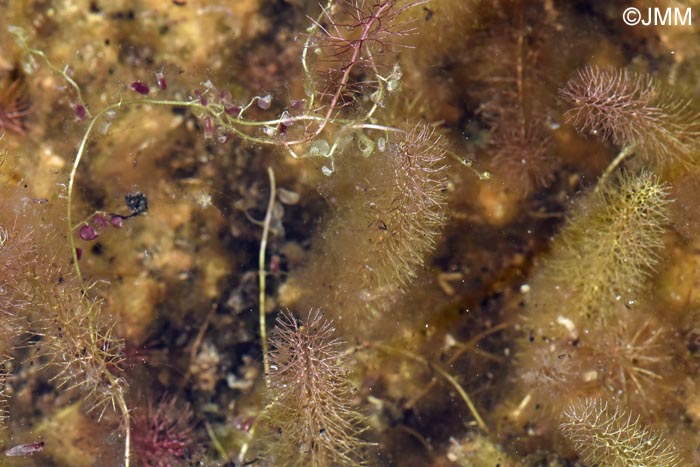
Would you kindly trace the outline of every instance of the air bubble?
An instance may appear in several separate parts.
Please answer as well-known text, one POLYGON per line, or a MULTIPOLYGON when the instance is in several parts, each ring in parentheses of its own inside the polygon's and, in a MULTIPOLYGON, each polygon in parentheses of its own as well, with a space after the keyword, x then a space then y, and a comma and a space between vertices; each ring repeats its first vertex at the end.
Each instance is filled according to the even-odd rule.
POLYGON ((98 132, 103 135, 105 135, 109 129, 111 125, 112 121, 104 119, 106 120, 101 121, 98 128, 98 132))
POLYGON ((291 126, 294 124, 294 120, 293 120, 291 115, 288 111, 284 110, 280 116, 280 120, 282 120, 282 123, 287 126, 291 126))
POLYGON ((29 54, 21 63, 22 69, 25 74, 30 75, 37 71, 40 68, 34 56, 29 54))
POLYGON ((269 109, 271 105, 272 101, 272 94, 268 94, 259 98, 257 101, 257 105, 260 109, 265 110, 269 109))
POLYGON ((358 146, 361 152, 363 157, 366 158, 370 156, 374 150, 375 145, 374 141, 370 138, 362 133, 357 133, 357 140, 358 146))
POLYGON ((311 144, 308 155, 312 157, 330 157, 330 146, 328 142, 324 139, 320 139, 315 141, 311 144))
POLYGON ((112 121, 113 121, 117 114, 115 110, 110 110, 105 113, 103 119, 100 123, 98 130, 99 134, 105 135, 109 129, 111 125, 112 121))

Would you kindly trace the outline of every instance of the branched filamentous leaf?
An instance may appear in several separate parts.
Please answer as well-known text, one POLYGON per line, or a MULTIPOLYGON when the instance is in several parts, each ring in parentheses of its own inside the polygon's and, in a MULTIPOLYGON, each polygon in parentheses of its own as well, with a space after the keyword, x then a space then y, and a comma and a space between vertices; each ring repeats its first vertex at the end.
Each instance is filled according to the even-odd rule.
MULTIPOLYGON (((663 245, 663 234, 668 223, 667 206, 670 202, 667 196, 669 186, 647 170, 637 173, 622 171, 582 198, 574 209, 570 219, 555 240, 549 260, 543 264, 542 279, 563 291, 571 300, 572 306, 583 312, 605 312, 616 302, 635 298, 641 291, 645 281, 653 271, 659 260, 659 252, 663 245)), ((535 302, 543 297, 534 297, 535 302)))
POLYGON ((268 406, 262 416, 264 431, 268 432, 263 449, 266 465, 287 467, 308 466, 317 467, 362 465, 362 448, 368 444, 359 437, 365 429, 364 418, 352 408, 353 389, 350 382, 347 358, 341 341, 333 337, 334 329, 331 322, 324 320, 319 311, 313 311, 303 326, 290 315, 282 314, 270 338, 271 343, 268 406))
POLYGON ((668 91, 662 83, 648 75, 638 74, 625 70, 605 69, 586 67, 560 91, 560 95, 574 105, 565 116, 579 131, 592 133, 621 147, 633 146, 635 152, 649 161, 665 167, 669 162, 686 166, 696 164, 700 148, 700 115, 693 102, 668 91))
POLYGON ((680 467, 682 463, 675 447, 659 433, 641 424, 639 419, 617 408, 610 408, 607 404, 596 399, 586 399, 571 405, 565 412, 565 421, 559 426, 587 466, 614 467, 680 467))

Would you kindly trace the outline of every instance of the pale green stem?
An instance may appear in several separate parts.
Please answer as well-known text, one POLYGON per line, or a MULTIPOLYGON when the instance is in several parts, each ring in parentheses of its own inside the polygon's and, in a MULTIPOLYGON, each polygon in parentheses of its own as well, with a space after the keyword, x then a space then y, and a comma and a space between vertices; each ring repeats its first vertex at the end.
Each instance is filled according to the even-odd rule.
POLYGON ((268 352, 268 346, 266 328, 266 316, 265 301, 266 281, 265 260, 267 243, 276 193, 276 186, 274 173, 272 169, 268 166, 268 172, 270 184, 270 196, 264 222, 263 232, 260 245, 259 254, 259 320, 263 359, 264 371, 266 386, 269 390, 269 378, 270 366, 268 352))
POLYGON ((633 154, 636 145, 628 145, 622 150, 608 166, 604 172, 599 179, 598 183, 595 188, 593 192, 598 192, 600 187, 603 186, 607 179, 615 170, 625 159, 633 154))
POLYGON ((248 433, 248 438, 243 444, 239 453, 238 459, 239 465, 245 465, 245 460, 246 456, 251 444, 255 437, 255 431, 257 422, 260 417, 256 417, 248 433))
POLYGON ((484 433, 488 433, 488 428, 478 412, 470 397, 455 378, 439 366, 405 349, 397 348, 380 344, 372 343, 371 346, 388 353, 392 353, 400 355, 412 360, 423 364, 434 370, 447 381, 451 384, 464 401, 479 427, 484 433))
POLYGON ((205 422, 205 427, 208 435, 214 447, 222 459, 229 460, 228 454, 219 440, 214 431, 209 423, 205 422))
MULTIPOLYGON (((259 322, 263 359, 264 373, 266 388, 269 389, 269 377, 270 369, 266 328, 266 318, 265 299, 266 281, 265 260, 267 243, 276 193, 276 185, 274 173, 272 169, 268 166, 268 173, 270 184, 270 195, 264 221, 259 253, 259 322)), ((251 442, 255 435, 256 419, 249 431, 248 438, 243 444, 239 453, 239 462, 243 463, 251 442)))
POLYGON ((124 467, 130 467, 130 453, 131 441, 130 418, 128 408, 126 404, 122 387, 118 385, 118 404, 122 413, 125 433, 124 454, 124 467))

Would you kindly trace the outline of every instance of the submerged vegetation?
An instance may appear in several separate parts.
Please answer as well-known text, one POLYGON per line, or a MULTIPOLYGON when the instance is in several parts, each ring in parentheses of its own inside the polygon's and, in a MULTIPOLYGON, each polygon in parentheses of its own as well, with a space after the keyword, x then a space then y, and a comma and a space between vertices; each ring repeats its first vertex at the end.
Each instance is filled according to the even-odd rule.
POLYGON ((0 464, 22 456, 24 465, 107 466, 472 466, 687 466, 700 439, 698 234, 700 93, 696 26, 624 26, 622 4, 541 0, 330 0, 326 2, 237 0, 226 2, 36 2, 0 2, 6 25, 0 33, 0 392, 0 464))
POLYGON ((561 91, 560 95, 574 106, 566 114, 566 119, 580 130, 590 132, 621 147, 632 147, 650 163, 659 166, 675 164, 677 166, 697 164, 698 143, 700 114, 691 100, 676 95, 649 75, 633 73, 627 70, 587 68, 580 71, 578 78, 571 80, 561 91))
POLYGON ((571 217, 554 240, 549 259, 543 262, 531 279, 533 291, 529 303, 533 309, 545 309, 556 315, 561 313, 562 300, 566 300, 568 310, 579 315, 602 315, 614 320, 616 302, 634 303, 643 292, 645 282, 659 261, 659 253, 663 246, 663 238, 668 222, 667 207, 670 202, 667 198, 668 186, 660 181, 656 175, 646 171, 636 174, 621 170, 614 179, 601 181, 594 191, 583 196, 571 211, 571 217), (548 290, 540 284, 552 285, 555 290, 548 290))
POLYGON ((446 218, 445 148, 435 130, 424 124, 418 124, 404 134, 392 138, 387 144, 383 154, 368 157, 349 155, 337 163, 338 174, 326 184, 333 197, 334 215, 317 234, 312 250, 304 265, 292 272, 281 293, 283 305, 296 308, 325 307, 327 303, 336 303, 341 313, 330 312, 341 327, 350 326, 358 332, 363 324, 373 328, 372 317, 389 311, 411 284, 428 253, 432 251, 446 218), (338 272, 328 277, 327 270, 338 272), (335 249, 333 245, 345 245, 335 249), (312 289, 307 284, 316 284, 312 289))
POLYGON ((261 417, 261 430, 260 442, 265 445, 263 449, 266 464, 278 466, 306 466, 317 467, 329 465, 350 466, 362 464, 363 449, 367 444, 358 436, 365 430, 363 417, 351 407, 353 389, 349 377, 348 359, 343 353, 343 343, 333 336, 334 328, 317 311, 313 311, 302 326, 286 313, 281 315, 271 337, 271 342, 268 405, 261 417))
POLYGON ((561 425, 561 429, 570 440, 587 465, 604 465, 615 467, 647 465, 648 466, 671 467, 683 465, 674 446, 660 434, 642 426, 638 420, 618 409, 610 409, 607 404, 592 400, 584 400, 573 405, 565 412, 566 421, 561 425))

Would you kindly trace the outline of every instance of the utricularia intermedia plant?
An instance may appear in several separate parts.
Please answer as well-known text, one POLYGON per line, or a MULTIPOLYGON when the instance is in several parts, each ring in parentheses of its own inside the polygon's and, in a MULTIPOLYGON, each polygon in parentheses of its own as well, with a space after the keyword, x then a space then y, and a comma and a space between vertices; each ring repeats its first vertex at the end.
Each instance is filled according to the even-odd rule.
POLYGON ((8 465, 105 466, 520 466, 581 464, 602 467, 691 465, 700 439, 699 359, 700 321, 700 107, 698 26, 684 19, 684 4, 540 0, 261 0, 142 2, 75 1, 71 2, 0 2, 0 257, 0 454, 8 465), (631 9, 666 20, 625 23, 631 9))

